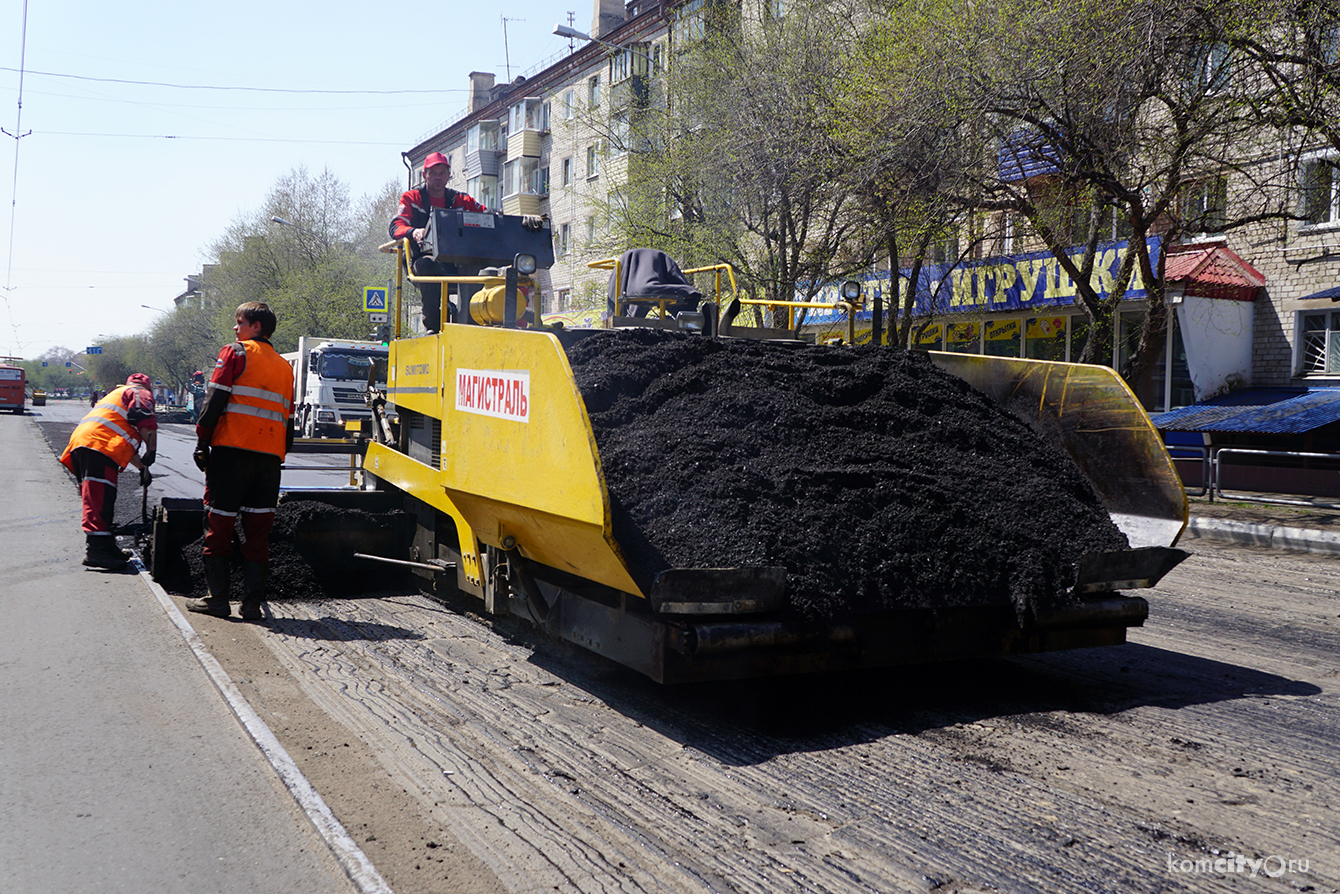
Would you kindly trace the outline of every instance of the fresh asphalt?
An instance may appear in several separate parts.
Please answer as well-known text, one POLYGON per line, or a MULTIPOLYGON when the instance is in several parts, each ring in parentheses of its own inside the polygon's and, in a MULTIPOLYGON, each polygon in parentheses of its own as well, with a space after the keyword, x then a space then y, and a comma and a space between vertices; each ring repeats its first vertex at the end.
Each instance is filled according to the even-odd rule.
POLYGON ((0 416, 0 534, 5 542, 0 554, 0 700, 5 720, 0 733, 0 889, 28 894, 139 894, 367 891, 368 884, 352 880, 329 837, 275 765, 230 704, 153 588, 132 569, 118 573, 85 570, 77 491, 29 417, 0 416))

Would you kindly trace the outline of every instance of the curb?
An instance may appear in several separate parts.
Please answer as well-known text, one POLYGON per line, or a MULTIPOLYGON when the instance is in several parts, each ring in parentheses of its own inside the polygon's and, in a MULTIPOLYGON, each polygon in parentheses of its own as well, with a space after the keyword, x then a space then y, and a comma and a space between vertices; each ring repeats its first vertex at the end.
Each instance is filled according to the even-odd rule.
POLYGON ((254 710, 201 640, 196 632, 162 587, 153 580, 137 553, 130 563, 163 609, 241 724, 332 853, 360 894, 393 894, 391 888, 303 774, 263 720, 254 710))
POLYGON ((1340 555, 1340 532, 1325 531, 1243 522, 1217 518, 1193 517, 1188 520, 1185 537, 1229 542, 1277 549, 1333 555, 1340 555))

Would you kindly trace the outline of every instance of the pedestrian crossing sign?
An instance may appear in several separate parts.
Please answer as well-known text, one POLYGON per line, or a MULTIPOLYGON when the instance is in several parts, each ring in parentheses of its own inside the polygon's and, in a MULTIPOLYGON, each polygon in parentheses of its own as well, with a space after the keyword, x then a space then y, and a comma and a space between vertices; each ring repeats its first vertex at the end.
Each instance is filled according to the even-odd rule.
POLYGON ((387 300, 387 287, 365 287, 363 291, 363 311, 370 313, 388 311, 387 300))

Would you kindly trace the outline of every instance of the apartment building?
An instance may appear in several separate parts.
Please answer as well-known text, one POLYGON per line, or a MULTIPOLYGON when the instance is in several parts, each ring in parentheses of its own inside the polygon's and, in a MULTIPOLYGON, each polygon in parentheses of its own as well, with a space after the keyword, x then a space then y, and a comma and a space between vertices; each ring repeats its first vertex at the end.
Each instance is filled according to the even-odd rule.
MULTIPOLYGON (((619 202, 628 159, 628 125, 640 105, 655 100, 658 73, 676 46, 702 33, 707 1, 595 0, 589 40, 579 40, 570 55, 530 77, 498 85, 492 73, 470 73, 471 101, 465 114, 408 151, 415 169, 432 150, 452 156, 455 188, 466 191, 491 208, 514 214, 546 214, 552 228, 556 263, 540 277, 544 313, 565 315, 573 324, 598 324, 606 280, 586 263, 622 250, 604 238, 610 207, 619 202)), ((1253 386, 1296 392, 1340 386, 1340 171, 1334 151, 1279 152, 1261 162, 1290 168, 1283 204, 1298 207, 1303 220, 1276 220, 1218 235, 1182 235, 1173 244, 1151 235, 1151 256, 1166 255, 1164 283, 1173 312, 1160 359, 1135 389, 1150 412, 1173 410, 1253 386)), ((926 348, 1038 359, 1075 360, 1083 341, 1088 319, 1076 301, 1076 288, 1054 256, 1025 240, 1009 216, 1000 216, 991 243, 972 261, 928 265, 918 288, 919 343, 926 348)), ((1145 313, 1143 284, 1136 279, 1119 308, 1110 364, 1122 369, 1132 350, 1145 313)), ((1182 200, 1206 211, 1233 201, 1236 172, 1189 181, 1182 200)), ((1105 297, 1130 246, 1114 222, 1109 238, 1100 245, 1096 284, 1105 297)), ((846 334, 837 314, 812 313, 808 325, 816 339, 846 334)), ((888 288, 888 271, 866 275, 867 295, 883 295, 888 288)))
POLYGON ((543 312, 578 325, 597 325, 603 307, 607 274, 589 270, 587 263, 613 252, 605 239, 610 202, 617 202, 628 158, 630 117, 647 101, 672 37, 700 17, 704 0, 678 4, 656 0, 595 0, 589 40, 577 40, 571 54, 536 74, 499 85, 492 73, 470 72, 470 100, 465 114, 406 153, 416 171, 428 153, 440 150, 452 159, 453 189, 465 191, 491 209, 510 214, 545 214, 550 221, 555 251, 555 266, 539 274, 543 312))

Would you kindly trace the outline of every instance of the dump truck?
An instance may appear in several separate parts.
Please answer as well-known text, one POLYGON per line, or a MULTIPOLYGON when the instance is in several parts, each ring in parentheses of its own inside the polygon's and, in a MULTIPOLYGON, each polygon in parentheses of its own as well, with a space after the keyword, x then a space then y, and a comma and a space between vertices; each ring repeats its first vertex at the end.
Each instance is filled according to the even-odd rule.
MULTIPOLYGON (((950 605, 901 605, 808 621, 787 610, 795 570, 783 562, 763 565, 677 564, 673 555, 650 569, 632 560, 637 552, 617 514, 599 440, 569 356, 594 333, 548 326, 538 308, 526 306, 535 270, 553 263, 549 229, 531 232, 514 217, 437 210, 429 224, 429 251, 473 275, 424 278, 410 272, 408 243, 383 246, 396 255, 395 321, 385 388, 369 391, 374 430, 362 463, 370 500, 391 501, 415 520, 407 544, 359 552, 362 559, 414 570, 427 590, 476 597, 489 614, 515 616, 664 684, 1010 655, 1118 644, 1149 615, 1147 600, 1121 592, 1152 587, 1188 554, 1175 547, 1188 518, 1186 495, 1157 432, 1126 384, 1110 369, 1072 364, 933 353, 933 363, 985 394, 1074 462, 1129 545, 1080 556, 1069 569, 1063 601, 1033 615, 969 593, 955 593, 950 605), (434 334, 401 338, 410 283, 436 282, 462 302, 457 319, 434 334)), ((592 264, 612 271, 612 324, 670 329, 689 338, 754 340, 763 352, 809 350, 794 331, 736 326, 740 297, 728 295, 734 278, 725 265, 683 272, 713 278, 717 292, 687 307, 676 297, 620 295, 619 258, 592 264), (640 300, 651 312, 639 318, 621 312, 640 300)), ((1028 506, 1000 510, 1027 514, 1028 506)))
POLYGON ((299 338, 298 351, 282 354, 293 369, 295 386, 294 419, 297 432, 304 438, 346 437, 348 422, 359 423, 371 419, 366 397, 370 374, 375 382, 384 382, 387 346, 380 342, 303 336, 299 338))

